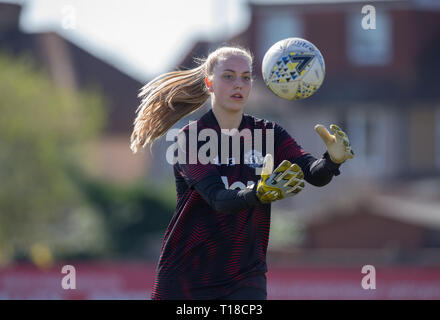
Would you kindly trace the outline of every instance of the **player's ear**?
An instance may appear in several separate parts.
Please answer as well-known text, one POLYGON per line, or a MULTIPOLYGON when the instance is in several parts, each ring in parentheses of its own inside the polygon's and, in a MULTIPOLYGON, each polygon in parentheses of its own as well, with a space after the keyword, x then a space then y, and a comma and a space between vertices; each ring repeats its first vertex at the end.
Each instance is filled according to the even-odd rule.
POLYGON ((212 85, 212 81, 210 80, 209 79, 206 75, 205 78, 205 84, 209 92, 213 92, 212 85))

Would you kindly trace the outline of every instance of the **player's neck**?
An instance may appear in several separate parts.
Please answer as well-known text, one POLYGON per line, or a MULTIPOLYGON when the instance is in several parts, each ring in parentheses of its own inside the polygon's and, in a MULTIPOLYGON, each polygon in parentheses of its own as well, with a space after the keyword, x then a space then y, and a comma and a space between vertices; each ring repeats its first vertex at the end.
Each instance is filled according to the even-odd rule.
POLYGON ((212 106, 212 110, 214 114, 221 129, 227 129, 229 130, 234 129, 238 129, 241 123, 243 112, 241 111, 233 112, 229 112, 222 109, 218 107, 212 106))

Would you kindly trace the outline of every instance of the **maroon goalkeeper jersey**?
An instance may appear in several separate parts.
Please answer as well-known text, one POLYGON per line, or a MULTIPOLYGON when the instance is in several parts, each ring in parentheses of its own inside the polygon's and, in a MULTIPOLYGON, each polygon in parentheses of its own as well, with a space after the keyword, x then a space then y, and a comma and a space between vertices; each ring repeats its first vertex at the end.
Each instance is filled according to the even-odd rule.
MULTIPOLYGON (((270 137, 269 131, 273 133, 274 169, 285 159, 292 161, 307 154, 286 131, 274 122, 256 118, 244 113, 238 130, 250 129, 252 136, 262 134, 261 148, 244 149, 245 140, 240 138, 240 159, 235 159, 230 139, 227 163, 218 162, 203 164, 198 161, 194 164, 183 161, 174 164, 177 196, 177 205, 173 216, 166 230, 162 245, 156 276, 152 292, 152 299, 217 299, 229 294, 239 287, 251 287, 266 290, 266 254, 269 238, 271 208, 270 204, 259 204, 230 214, 217 212, 204 200, 194 187, 199 182, 211 176, 221 176, 226 189, 242 189, 257 182, 261 176, 256 174, 256 169, 261 168, 267 145, 266 137, 270 137)), ((197 121, 197 132, 206 128, 214 129, 218 135, 219 155, 221 154, 221 130, 213 112, 210 110, 197 121)), ((181 131, 188 135, 190 125, 186 125, 181 131)), ((199 140, 196 147, 199 151, 203 144, 199 140)))

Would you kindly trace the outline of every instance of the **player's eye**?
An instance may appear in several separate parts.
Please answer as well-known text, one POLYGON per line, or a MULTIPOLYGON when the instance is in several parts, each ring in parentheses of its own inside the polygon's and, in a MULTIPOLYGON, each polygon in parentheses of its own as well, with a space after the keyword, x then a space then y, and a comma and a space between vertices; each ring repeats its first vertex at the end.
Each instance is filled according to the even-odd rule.
POLYGON ((224 73, 223 78, 227 80, 232 80, 233 79, 233 75, 229 74, 225 74, 224 73))
POLYGON ((243 80, 247 82, 249 82, 251 79, 251 77, 249 76, 243 76, 243 80))

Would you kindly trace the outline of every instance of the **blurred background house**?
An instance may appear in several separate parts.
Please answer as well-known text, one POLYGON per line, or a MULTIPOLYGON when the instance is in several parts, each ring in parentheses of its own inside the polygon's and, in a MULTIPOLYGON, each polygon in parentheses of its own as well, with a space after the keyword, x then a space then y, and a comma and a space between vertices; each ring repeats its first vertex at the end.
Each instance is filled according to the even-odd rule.
POLYGON ((125 73, 113 65, 79 47, 56 32, 25 33, 19 29, 19 22, 22 6, 17 4, 9 3, 0 3, 0 19, 1 23, 0 32, 0 50, 16 55, 27 55, 49 74, 54 83, 58 86, 76 90, 81 90, 91 87, 100 91, 106 99, 106 105, 107 119, 101 135, 98 140, 94 142, 90 149, 90 172, 105 178, 118 181, 122 183, 136 179, 143 174, 148 166, 148 162, 145 156, 133 157, 128 147, 130 131, 138 101, 137 94, 142 85, 140 81, 125 73))
MULTIPOLYGON (((273 204, 274 216, 278 209, 284 218, 274 218, 281 226, 290 218, 302 226, 301 231, 292 226, 291 232, 301 232, 304 259, 314 250, 319 250, 324 263, 338 261, 342 251, 335 257, 335 249, 366 249, 364 260, 377 260, 372 250, 387 251, 394 259, 386 259, 387 263, 417 262, 438 264, 440 229, 439 225, 440 209, 440 96, 436 74, 440 74, 440 63, 435 58, 440 52, 440 10, 434 1, 376 1, 376 30, 364 30, 361 25, 363 1, 276 1, 250 0, 249 4, 251 15, 249 28, 231 39, 216 43, 198 42, 178 66, 187 68, 194 67, 193 56, 206 56, 209 51, 222 44, 231 43, 249 47, 255 56, 255 68, 257 76, 247 111, 278 122, 292 135, 303 148, 318 157, 325 151, 324 146, 312 129, 317 122, 328 126, 335 122, 347 131, 356 156, 354 160, 342 165, 342 174, 322 189, 308 185, 301 197, 273 204), (324 54, 326 65, 326 78, 323 85, 312 98, 293 102, 284 101, 267 91, 260 75, 262 57, 274 42, 292 36, 310 39, 324 54), (393 253, 408 250, 421 253, 425 248, 429 253, 418 255, 414 260, 393 253)), ((277 246, 272 246, 272 259, 278 259, 277 246)), ((301 263, 301 254, 295 254, 295 263, 301 263)), ((280 259, 286 258, 286 250, 280 250, 280 259)), ((287 247, 298 249, 287 241, 287 247)))
MULTIPOLYGON (((438 77, 440 70, 440 5, 435 0, 380 0, 369 3, 361 1, 289 0, 247 0, 246 4, 249 20, 248 26, 231 37, 228 32, 221 37, 196 40, 175 64, 174 68, 191 68, 195 66, 194 57, 204 57, 220 45, 236 44, 250 48, 255 56, 255 81, 246 112, 256 116, 276 121, 286 129, 304 149, 319 158, 326 149, 313 128, 318 122, 327 126, 335 122, 347 132, 356 155, 354 159, 342 165, 341 172, 329 185, 319 188, 308 185, 299 197, 272 204, 272 222, 268 256, 269 268, 269 296, 275 298, 440 298, 440 97, 438 77), (303 101, 287 102, 273 95, 261 80, 261 62, 265 52, 276 41, 293 36, 307 39, 314 43, 323 54, 326 64, 326 78, 321 88, 311 97, 303 101), (373 265, 382 271, 382 291, 362 292, 360 285, 360 270, 363 265, 373 265), (361 26, 362 6, 373 3, 376 13, 376 29, 364 30, 361 26), (330 283, 341 283, 341 288, 332 292, 330 283)), ((96 86, 106 99, 107 124, 87 156, 90 160, 89 174, 116 183, 130 184, 144 180, 170 183, 167 202, 172 209, 174 195, 172 169, 165 159, 165 152, 170 143, 163 137, 153 145, 153 153, 131 154, 128 144, 135 109, 138 103, 137 94, 144 81, 136 80, 113 65, 98 58, 53 32, 33 34, 21 32, 18 27, 20 5, 0 4, 0 49, 17 54, 27 51, 47 70, 55 83, 78 90, 91 85, 96 86)), ((136 218, 131 219, 120 241, 127 241, 127 234, 141 233, 137 240, 138 259, 144 259, 137 270, 145 269, 145 279, 151 279, 159 252, 162 233, 169 215, 164 217, 150 234, 144 230, 156 216, 146 207, 140 211, 151 215, 136 228, 136 218)), ((180 128, 210 109, 208 104, 174 126, 180 128)), ((128 272, 121 271, 120 277, 135 285, 128 272)), ((124 287, 115 288, 115 297, 123 296, 124 287)), ((31 271, 10 267, 8 273, 31 271)), ((143 296, 142 286, 131 297, 143 296)), ((125 212, 135 209, 127 207, 125 212)))

